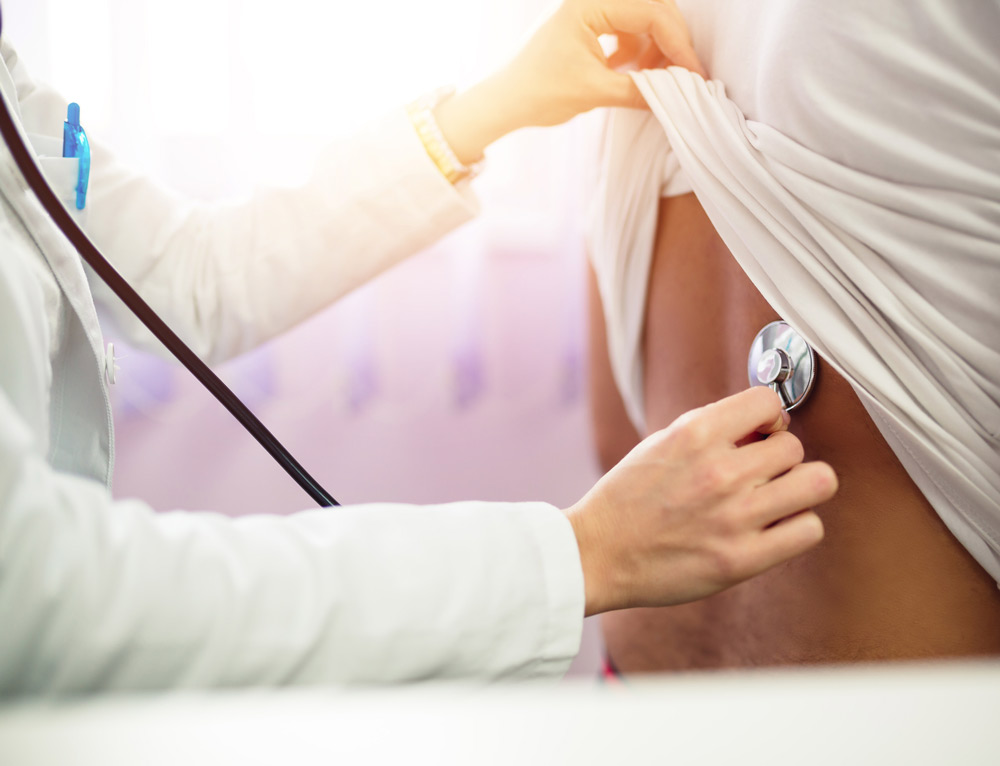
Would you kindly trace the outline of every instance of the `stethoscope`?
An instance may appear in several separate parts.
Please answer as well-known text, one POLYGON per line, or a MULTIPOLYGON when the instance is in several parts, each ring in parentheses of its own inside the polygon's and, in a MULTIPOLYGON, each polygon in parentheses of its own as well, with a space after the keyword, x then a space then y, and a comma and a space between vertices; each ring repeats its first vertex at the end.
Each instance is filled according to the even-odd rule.
MULTIPOLYGON (((267 451, 284 470, 322 507, 340 505, 294 458, 280 442, 222 381, 170 328, 138 294, 90 241, 50 188, 12 116, 4 95, 0 92, 0 132, 26 182, 46 212, 83 259, 150 331, 215 397, 267 451)), ((759 332, 752 343, 748 361, 748 375, 751 386, 767 385, 777 392, 786 411, 798 407, 811 391, 816 373, 816 363, 812 349, 798 333, 784 322, 773 322, 759 332)), ((2 12, 0 12, 0 32, 2 32, 2 12)))
MULTIPOLYGON (((294 458, 280 442, 225 384, 169 327, 149 306, 97 249, 76 223, 50 188, 12 115, 5 96, 0 91, 0 131, 25 181, 46 212, 84 260, 166 348, 213 394, 291 477, 322 507, 340 505, 294 458)), ((0 12, 0 33, 2 33, 2 12, 0 12)))
POLYGON ((775 321, 765 326, 752 341, 747 364, 748 377, 751 386, 768 386, 778 394, 786 411, 796 408, 803 402, 812 390, 816 378, 817 366, 814 351, 801 335, 785 322, 775 321))

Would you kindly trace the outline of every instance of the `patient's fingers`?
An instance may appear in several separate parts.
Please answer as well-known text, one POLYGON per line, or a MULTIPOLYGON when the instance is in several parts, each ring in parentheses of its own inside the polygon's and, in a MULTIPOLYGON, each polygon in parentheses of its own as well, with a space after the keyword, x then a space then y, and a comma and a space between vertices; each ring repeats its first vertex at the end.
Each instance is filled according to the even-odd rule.
POLYGON ((758 525, 762 527, 768 526, 803 509, 810 508, 827 501, 833 497, 838 487, 837 476, 828 464, 817 461, 797 465, 786 474, 765 484, 754 490, 752 503, 755 509, 754 516, 758 525))

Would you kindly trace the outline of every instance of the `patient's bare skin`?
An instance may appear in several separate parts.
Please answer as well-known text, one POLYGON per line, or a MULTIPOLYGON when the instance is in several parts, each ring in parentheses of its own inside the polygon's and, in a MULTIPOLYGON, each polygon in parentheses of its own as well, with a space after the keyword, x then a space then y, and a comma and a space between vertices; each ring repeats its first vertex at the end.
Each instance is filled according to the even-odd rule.
MULTIPOLYGON (((624 672, 1000 654, 1000 592, 992 579, 954 539, 900 465, 846 381, 822 361, 812 397, 793 413, 791 429, 805 444, 807 460, 820 459, 832 464, 840 479, 840 493, 818 510, 827 530, 824 542, 816 549, 765 574, 701 602, 663 609, 638 609, 606 614, 603 625, 610 658, 624 672)), ((661 201, 656 247, 649 283, 644 341, 646 418, 649 431, 663 427, 683 412, 746 388, 746 351, 759 328, 779 317, 754 288, 722 242, 693 194, 661 201)), ((607 469, 638 439, 610 378, 600 307, 592 289, 592 359, 594 410, 600 458, 607 469)))

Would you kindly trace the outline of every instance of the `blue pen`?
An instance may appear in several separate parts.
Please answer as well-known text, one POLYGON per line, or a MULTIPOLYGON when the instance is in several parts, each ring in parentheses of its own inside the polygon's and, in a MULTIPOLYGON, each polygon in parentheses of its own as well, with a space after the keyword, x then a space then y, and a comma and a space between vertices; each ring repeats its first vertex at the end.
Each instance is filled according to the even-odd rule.
POLYGON ((75 158, 79 159, 78 179, 76 190, 76 208, 81 211, 85 205, 88 186, 91 156, 89 142, 85 132, 80 124, 80 106, 74 102, 69 104, 67 111, 67 118, 64 123, 63 144, 63 158, 75 158))

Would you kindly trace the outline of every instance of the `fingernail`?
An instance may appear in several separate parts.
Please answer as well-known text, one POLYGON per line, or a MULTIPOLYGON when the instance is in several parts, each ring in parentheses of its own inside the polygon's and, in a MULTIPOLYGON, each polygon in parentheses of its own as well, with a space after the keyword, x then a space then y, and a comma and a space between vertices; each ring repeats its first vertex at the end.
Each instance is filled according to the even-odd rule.
POLYGON ((782 409, 782 419, 785 425, 789 425, 791 418, 790 413, 786 410, 782 409))

